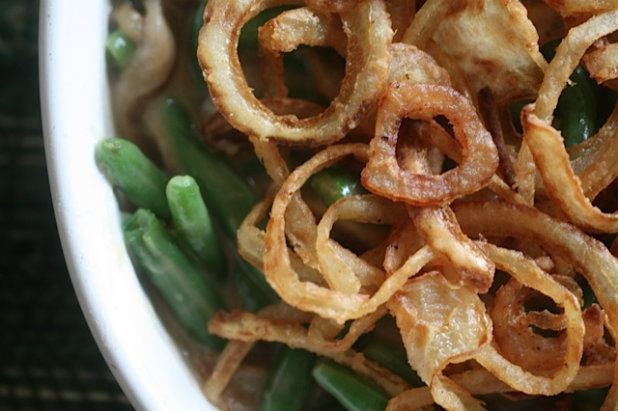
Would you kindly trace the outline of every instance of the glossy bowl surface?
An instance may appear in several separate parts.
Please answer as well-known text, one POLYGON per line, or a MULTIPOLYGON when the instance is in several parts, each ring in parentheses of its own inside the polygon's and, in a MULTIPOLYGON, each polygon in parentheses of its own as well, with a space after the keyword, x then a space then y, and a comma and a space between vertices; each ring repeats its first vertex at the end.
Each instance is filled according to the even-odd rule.
POLYGON ((40 25, 40 75, 42 111, 48 170, 57 222, 65 256, 75 290, 84 314, 97 343, 112 371, 136 409, 154 411, 170 411, 215 410, 203 396, 198 382, 186 361, 186 356, 174 342, 159 319, 137 278, 123 244, 119 221, 120 217, 113 192, 95 165, 94 149, 97 142, 113 134, 104 50, 110 4, 107 0, 41 0, 40 25))

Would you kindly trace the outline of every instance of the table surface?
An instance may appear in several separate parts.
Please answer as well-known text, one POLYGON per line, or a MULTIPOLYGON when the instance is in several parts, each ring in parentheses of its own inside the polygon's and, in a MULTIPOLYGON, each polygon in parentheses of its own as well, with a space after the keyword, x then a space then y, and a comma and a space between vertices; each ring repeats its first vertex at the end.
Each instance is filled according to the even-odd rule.
POLYGON ((37 47, 38 0, 1 0, 0 5, 0 68, 2 83, 0 90, 0 411, 25 410, 67 411, 72 410, 119 411, 132 409, 105 363, 87 327, 70 282, 56 229, 45 164, 39 105, 37 47))

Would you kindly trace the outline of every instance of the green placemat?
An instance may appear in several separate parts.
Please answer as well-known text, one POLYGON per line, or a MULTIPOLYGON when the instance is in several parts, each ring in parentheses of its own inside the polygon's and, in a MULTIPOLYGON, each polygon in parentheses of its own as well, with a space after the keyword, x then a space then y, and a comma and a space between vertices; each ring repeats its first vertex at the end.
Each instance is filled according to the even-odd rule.
POLYGON ((37 46, 38 0, 0 0, 0 70, 2 81, 0 92, 0 411, 17 410, 128 410, 132 409, 103 360, 86 324, 71 285, 57 235, 45 166, 38 93, 37 46))

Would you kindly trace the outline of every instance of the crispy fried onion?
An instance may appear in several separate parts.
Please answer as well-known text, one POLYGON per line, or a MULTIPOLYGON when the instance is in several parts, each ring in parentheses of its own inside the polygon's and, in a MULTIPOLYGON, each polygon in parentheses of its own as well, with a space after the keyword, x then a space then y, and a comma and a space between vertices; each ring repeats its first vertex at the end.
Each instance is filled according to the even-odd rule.
POLYGON ((332 47, 342 56, 346 56, 346 36, 342 28, 341 22, 336 14, 323 14, 305 7, 287 11, 270 20, 259 29, 259 40, 261 59, 261 68, 267 95, 285 97, 288 93, 284 78, 283 52, 290 52, 296 49, 299 45, 332 47))
MULTIPOLYGON (((615 298, 618 293, 618 262, 605 247, 604 245, 568 224, 556 220, 532 208, 523 206, 498 202, 489 202, 477 203, 469 202, 455 205, 453 209, 464 232, 469 235, 474 236, 481 234, 486 237, 502 237, 513 236, 523 240, 537 242, 554 255, 562 257, 575 267, 577 271, 585 277, 607 315, 607 326, 612 338, 616 338, 615 331, 618 326, 618 303, 615 298)), ((618 403, 618 392, 614 383, 604 403, 604 410, 612 409, 613 405, 618 403)), ((618 381, 618 373, 615 372, 613 382, 618 381)))
MULTIPOLYGON (((481 368, 450 375, 449 378, 468 392, 474 395, 482 395, 513 392, 513 388, 504 383, 483 368, 481 368)), ((611 383, 613 374, 613 364, 605 364, 586 366, 581 366, 576 376, 564 392, 574 392, 580 390, 586 390, 596 388, 604 387, 611 383)), ((412 389, 404 392, 391 400, 388 405, 387 411, 407 411, 417 409, 434 403, 429 387, 421 387, 412 389)))
POLYGON ((209 401, 218 406, 222 405, 221 395, 240 366, 242 362, 253 347, 255 343, 236 340, 229 342, 224 349, 219 355, 214 370, 204 385, 204 392, 209 401))
POLYGON ((437 85, 411 85, 407 83, 393 83, 381 103, 378 112, 375 135, 371 142, 371 150, 369 160, 362 174, 363 185, 371 191, 395 201, 403 201, 411 205, 440 205, 476 191, 486 186, 498 167, 498 155, 491 137, 482 124, 472 104, 454 89, 437 85), (414 174, 400 168, 396 156, 397 141, 402 117, 427 120, 440 115, 445 115, 453 124, 455 137, 462 147, 462 161, 459 166, 440 175, 414 174))
MULTIPOLYGON (((455 382, 442 375, 442 370, 449 364, 474 359, 502 381, 517 390, 529 394, 553 395, 566 389, 576 375, 583 350, 584 324, 578 302, 574 295, 544 272, 531 260, 525 257, 521 253, 504 249, 485 243, 480 243, 483 249, 499 268, 508 272, 523 284, 534 286, 562 306, 564 310, 566 332, 564 353, 549 372, 550 376, 532 373, 513 363, 502 355, 500 346, 492 344, 492 324, 484 305, 474 291, 466 287, 453 288, 440 273, 430 273, 409 281, 399 294, 390 301, 388 306, 396 317, 407 351, 410 364, 430 387, 434 401, 447 409, 481 409, 480 403, 455 382)), ((537 348, 528 346, 528 350, 537 348)))
POLYGON ((313 323, 322 321, 318 316, 314 318, 309 329, 296 321, 289 321, 265 318, 263 316, 245 312, 217 313, 210 321, 208 327, 211 332, 224 338, 250 343, 260 341, 280 342, 294 348, 301 348, 332 359, 350 367, 361 374, 371 378, 391 395, 396 395, 409 388, 408 384, 400 377, 392 373, 369 360, 361 353, 354 351, 351 347, 361 335, 372 330, 375 324, 388 311, 383 307, 378 307, 375 311, 354 321, 345 336, 341 339, 327 338, 319 332, 312 331, 313 323))
POLYGON ((530 326, 534 325, 539 330, 553 330, 558 331, 564 328, 564 316, 557 314, 553 314, 547 311, 540 312, 536 311, 526 312, 525 303, 539 297, 534 290, 525 286, 512 278, 496 292, 494 303, 490 311, 494 325, 494 335, 495 341, 501 352, 507 359, 525 369, 530 370, 537 374, 547 375, 562 365, 565 357, 566 341, 566 333, 560 333, 553 337, 545 337, 537 332, 530 326))
MULTIPOLYGON (((451 86, 451 81, 448 72, 438 65, 430 55, 413 46, 401 43, 397 43, 390 46, 392 58, 389 76, 389 83, 395 82, 411 84, 435 84, 445 86, 451 86)), ((428 144, 434 146, 442 152, 459 163, 462 161, 461 149, 458 145, 443 128, 431 119, 420 124, 413 130, 417 131, 418 137, 422 139, 428 144)), ((494 174, 489 184, 490 188, 498 194, 511 200, 514 194, 498 176, 494 174)), ((400 133, 409 131, 400 129, 400 133)), ((422 174, 419 169, 414 172, 422 174)))
MULTIPOLYGON (((247 137, 233 128, 219 112, 215 112, 203 122, 200 130, 206 144, 215 149, 224 152, 228 155, 233 156, 243 149, 242 145, 246 143, 247 137)), ((299 118, 305 118, 316 115, 323 111, 324 107, 312 102, 305 100, 286 97, 268 97, 260 100, 277 115, 293 114, 299 118)))
POLYGON ((463 234, 450 208, 427 207, 418 209, 409 209, 410 213, 415 225, 427 243, 438 253, 446 259, 446 264, 452 266, 458 275, 456 279, 448 278, 452 282, 456 282, 460 286, 464 284, 470 285, 481 293, 487 292, 492 285, 495 266, 478 247, 475 243, 463 234))
POLYGON ((618 128, 618 107, 616 107, 602 128, 592 137, 576 146, 570 147, 569 152, 570 157, 574 159, 571 162, 571 166, 580 179, 583 191, 586 197, 593 199, 604 189, 612 183, 618 176, 618 128))
POLYGON ((245 79, 236 51, 240 31, 245 22, 263 10, 281 4, 303 4, 297 0, 213 0, 208 3, 205 13, 205 24, 200 32, 198 56, 213 100, 221 112, 233 126, 244 133, 264 139, 273 139, 290 143, 322 144, 338 140, 357 125, 364 112, 382 93, 386 84, 390 56, 388 50, 393 34, 383 0, 368 0, 357 2, 354 7, 340 14, 344 31, 347 37, 347 54, 346 72, 339 94, 325 111, 316 116, 300 120, 293 115, 277 116, 254 96, 245 79))
POLYGON ((588 52, 586 54, 583 58, 583 61, 592 78, 594 78, 599 84, 607 81, 616 79, 618 76, 618 43, 609 43, 611 44, 606 44, 599 48, 588 52))
MULTIPOLYGON (((487 292, 493 281, 494 265, 472 241, 462 233, 454 215, 449 207, 434 207, 418 208, 408 207, 409 214, 419 232, 430 246, 446 260, 446 268, 456 272, 456 277, 448 279, 460 285, 467 284, 482 293, 487 292)), ((430 167, 427 149, 417 142, 403 146, 400 162, 405 170, 418 174, 430 174, 430 167)))
POLYGON ((364 160, 368 153, 368 146, 360 144, 333 145, 320 152, 304 164, 293 171, 280 188, 274 200, 266 232, 264 263, 264 273, 268 282, 284 301, 302 310, 315 313, 323 317, 332 319, 340 323, 350 319, 358 318, 372 312, 387 301, 405 282, 408 278, 414 275, 433 258, 434 254, 429 247, 423 247, 408 258, 404 264, 384 281, 373 295, 363 293, 351 294, 322 287, 313 283, 301 281, 291 265, 285 237, 285 213, 296 192, 300 189, 310 176, 339 159, 351 155, 364 160))
MULTIPOLYGON (((524 112, 524 120, 525 140, 532 154, 549 196, 560 209, 572 222, 581 227, 592 230, 604 232, 618 232, 618 214, 612 214, 604 213, 592 204, 586 196, 580 180, 572 169, 560 132, 538 117, 527 108, 524 112)), ((602 178, 601 186, 612 181, 616 166, 608 163, 610 173, 605 170, 602 175, 610 178, 602 178)), ((604 156, 610 160, 617 155, 610 150, 606 150, 604 156)))
POLYGON ((524 134, 525 140, 532 154, 549 196, 569 220, 582 227, 593 230, 605 232, 618 232, 618 215, 604 213, 593 205, 585 195, 580 183, 571 166, 560 133, 551 126, 552 116, 561 92, 567 82, 569 77, 590 45, 596 40, 618 29, 618 9, 592 18, 586 22, 572 29, 559 46, 555 56, 547 69, 537 100, 533 107, 528 107, 523 116, 524 134))
POLYGON ((361 0, 307 0, 307 3, 310 7, 320 11, 334 13, 340 13, 351 9, 357 6, 361 0))
POLYGON ((363 223, 382 224, 394 225, 406 219, 404 208, 386 200, 372 195, 358 196, 344 197, 327 209, 319 223, 316 241, 316 248, 321 272, 331 289, 350 294, 358 293, 361 289, 361 285, 378 285, 382 283, 385 277, 385 273, 377 267, 373 266, 329 237, 334 224, 338 220, 352 220, 363 223))
MULTIPOLYGON (((421 123, 418 129, 418 138, 424 142, 439 149, 443 153, 458 164, 462 161, 461 149, 457 143, 450 135, 447 131, 434 120, 421 123)), ((488 184, 488 188, 506 201, 516 203, 526 204, 526 200, 521 195, 514 191, 495 173, 488 184)), ((533 166, 535 164, 530 160, 533 166)), ((531 181, 534 183, 534 179, 531 181)))
POLYGON ((400 42, 406 30, 414 19, 416 10, 416 0, 390 0, 386 2, 387 10, 390 16, 394 33, 393 42, 400 42))
POLYGON ((408 282, 388 304, 389 309, 396 318, 406 349, 409 363, 423 381, 430 386, 432 395, 436 403, 450 410, 457 409, 482 409, 480 402, 472 397, 460 387, 442 374, 443 369, 450 363, 462 362, 472 358, 477 350, 491 338, 491 320, 485 312, 484 305, 475 292, 467 287, 453 288, 439 272, 431 272, 408 282))
POLYGON ((578 16, 588 16, 612 10, 618 7, 618 1, 614 0, 545 0, 545 2, 558 11, 563 17, 578 16))
MULTIPOLYGON (((296 193, 292 199, 290 206, 286 212, 286 234, 294 250, 306 265, 317 270, 318 266, 316 258, 315 245, 315 241, 317 233, 317 228, 314 215, 308 206, 303 200, 299 193, 296 193)), ((261 160, 267 172, 272 179, 275 186, 278 188, 289 175, 289 171, 286 163, 275 144, 271 142, 263 141, 255 137, 250 137, 251 142, 253 143, 256 154, 261 160)))
POLYGON ((149 96, 167 80, 174 66, 176 51, 173 34, 165 19, 161 0, 148 0, 144 2, 146 13, 139 25, 139 35, 136 53, 113 86, 113 102, 117 131, 122 135, 131 136, 139 138, 137 119, 144 109, 143 100, 149 96))
POLYGON ((513 99, 534 96, 542 79, 542 69, 546 64, 538 48, 538 35, 532 23, 528 20, 526 9, 519 1, 507 0, 487 0, 480 2, 451 2, 440 0, 428 0, 418 14, 404 37, 404 42, 408 42, 426 50, 453 73, 453 66, 461 70, 474 95, 487 86, 491 89, 500 105, 513 99), (456 64, 445 64, 448 60, 456 64))
POLYGON ((405 261, 409 256, 423 247, 425 243, 423 239, 416 229, 412 221, 407 221, 407 223, 396 228, 391 234, 387 241, 387 245, 383 260, 383 267, 388 274, 392 273, 402 266, 405 261))
MULTIPOLYGON (((211 402, 219 406, 223 406, 221 395, 228 385, 234 375, 241 366, 241 363, 254 346, 255 341, 242 341, 238 339, 229 342, 219 356, 212 373, 204 385, 204 393, 211 402)), ((273 321, 280 321, 301 322, 309 320, 309 316, 291 307, 284 304, 278 304, 266 307, 260 311, 260 315, 273 321)))

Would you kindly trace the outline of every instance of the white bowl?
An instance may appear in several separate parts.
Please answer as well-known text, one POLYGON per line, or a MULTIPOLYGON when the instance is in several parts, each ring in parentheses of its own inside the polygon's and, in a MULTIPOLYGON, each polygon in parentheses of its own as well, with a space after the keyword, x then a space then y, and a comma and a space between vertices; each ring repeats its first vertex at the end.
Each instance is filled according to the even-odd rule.
POLYGON ((150 301, 139 283, 123 244, 119 221, 119 213, 113 192, 94 164, 94 150, 96 143, 106 137, 113 136, 104 49, 110 5, 108 0, 42 0, 40 18, 40 78, 42 111, 48 169, 56 217, 65 256, 75 290, 88 324, 105 359, 135 408, 148 411, 193 410, 214 410, 202 394, 198 381, 186 362, 182 352, 176 345, 157 316, 150 301))

